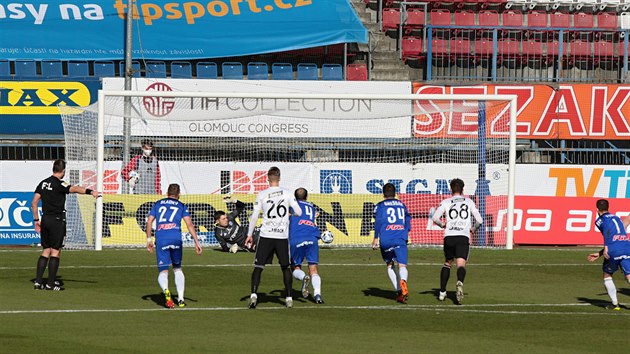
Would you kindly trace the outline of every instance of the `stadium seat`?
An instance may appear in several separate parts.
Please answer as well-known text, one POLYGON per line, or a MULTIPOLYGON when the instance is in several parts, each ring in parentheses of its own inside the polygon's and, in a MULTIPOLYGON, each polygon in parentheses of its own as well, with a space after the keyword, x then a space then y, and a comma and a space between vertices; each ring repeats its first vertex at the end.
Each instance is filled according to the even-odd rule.
MULTIPOLYGON (((132 77, 137 78, 141 77, 141 73, 140 62, 138 61, 132 61, 132 77)), ((120 75, 121 77, 125 77, 125 61, 121 61, 119 64, 119 69, 120 75)))
POLYGON ((54 59, 52 60, 41 60, 41 73, 44 78, 62 78, 63 76, 62 61, 54 59))
POLYGON ((222 72, 222 78, 232 80, 243 80, 243 70, 241 62, 225 62, 221 64, 222 72))
POLYGON ((146 63, 145 72, 145 76, 148 78, 166 78, 166 63, 163 61, 147 61, 146 63))
POLYGON ((593 14, 580 12, 573 14, 573 27, 579 30, 577 33, 577 38, 584 41, 592 41, 594 36, 592 30, 594 26, 594 18, 593 14))
POLYGON ((33 78, 37 77, 36 61, 32 60, 25 60, 19 59, 14 61, 15 69, 15 76, 19 78, 33 78))
POLYGON ((4 59, 0 59, 0 78, 8 78, 11 76, 10 71, 10 64, 8 60, 4 59))
POLYGON ((416 37, 403 37, 401 45, 402 57, 403 61, 407 59, 407 58, 419 56, 423 51, 423 47, 422 38, 416 37))
POLYGON ((192 63, 185 61, 173 61, 170 65, 170 78, 192 78, 192 63))
POLYGON ((347 80, 350 81, 367 81, 368 79, 368 74, 367 65, 365 64, 349 64, 347 67, 347 80))
POLYGON ((292 64, 288 63, 273 63, 272 66, 272 76, 273 80, 293 80, 293 68, 292 64))
POLYGON ((498 54, 504 66, 509 69, 515 69, 520 68, 521 64, 521 59, 520 42, 512 39, 507 38, 498 41, 498 54))
POLYGON ((547 66, 547 62, 543 55, 543 43, 539 41, 531 40, 532 39, 522 42, 522 50, 523 60, 526 65, 531 69, 541 69, 547 66))
POLYGON ((196 77, 200 79, 218 79, 218 71, 217 64, 213 62, 198 62, 196 65, 196 77))
POLYGON ((493 30, 489 28, 499 27, 499 15, 497 11, 491 10, 483 10, 478 13, 479 26, 487 28, 479 30, 478 36, 485 38, 491 38, 492 36, 493 30))
POLYGON ((569 13, 555 12, 550 15, 550 24, 552 28, 570 28, 571 26, 569 13))
MULTIPOLYGON (((597 28, 602 29, 616 30, 618 28, 617 21, 617 17, 616 13, 610 13, 602 12, 597 15, 597 28)), ((598 32, 598 37, 603 40, 614 41, 617 33, 615 32, 598 32)))
POLYGON ((68 77, 76 78, 87 77, 89 76, 89 65, 87 61, 81 60, 70 60, 72 61, 68 61, 68 77))
POLYGON ((516 27, 514 28, 509 28, 502 31, 503 36, 519 40, 523 37, 523 30, 519 28, 524 26, 523 21, 523 15, 521 11, 513 10, 509 10, 502 13, 502 21, 504 27, 516 27))
POLYGON ((430 64, 439 67, 446 67, 450 66, 451 62, 452 62, 448 48, 448 40, 440 38, 436 38, 431 41, 432 64, 430 64))
MULTIPOLYGON (((475 13, 470 11, 456 11, 454 14, 454 26, 475 26, 475 13)), ((455 32, 457 36, 460 36, 470 38, 474 30, 472 29, 457 29, 455 32)))
POLYGON ((492 64, 492 59, 494 48, 492 39, 483 39, 475 41, 475 45, 474 56, 477 61, 479 61, 480 65, 485 68, 490 68, 492 64))
POLYGON ((93 65, 93 70, 94 76, 99 78, 106 77, 115 77, 115 65, 113 61, 95 61, 93 65))
POLYGON ((591 42, 576 40, 578 41, 573 41, 570 45, 570 52, 568 51, 573 62, 574 66, 582 70, 594 70, 596 65, 596 61, 593 57, 593 51, 591 46, 591 42))
POLYGON ((389 8, 383 9, 382 18, 382 28, 385 33, 391 36, 397 33, 400 22, 400 9, 389 8))
POLYGON ((548 21, 547 17, 548 17, 547 13, 545 12, 532 11, 527 13, 527 26, 530 27, 543 28, 547 28, 548 26, 548 21))
MULTIPOLYGON (((443 9, 432 9, 429 16, 431 26, 451 26, 451 15, 450 11, 443 9)), ((434 30, 434 36, 445 38, 450 38, 450 30, 446 28, 439 28, 434 30)))
POLYGON ((261 62, 249 62, 248 65, 248 69, 247 76, 249 80, 269 80, 269 74, 268 67, 267 63, 261 62))
POLYGON ((595 56, 599 63, 599 68, 603 70, 617 70, 619 62, 618 58, 614 55, 614 46, 612 42, 608 41, 600 41, 594 43, 594 52, 595 56))
POLYGON ((297 79, 300 80, 318 80, 318 68, 316 64, 312 63, 299 63, 297 67, 297 79))
POLYGON ((343 80, 343 68, 341 64, 326 64, 326 63, 322 65, 322 80, 332 80, 339 81, 343 80))
POLYGON ((407 20, 405 28, 405 33, 412 36, 423 36, 424 34, 423 29, 425 24, 426 18, 425 20, 426 15, 425 12, 419 9, 414 9, 412 8, 407 10, 407 20))

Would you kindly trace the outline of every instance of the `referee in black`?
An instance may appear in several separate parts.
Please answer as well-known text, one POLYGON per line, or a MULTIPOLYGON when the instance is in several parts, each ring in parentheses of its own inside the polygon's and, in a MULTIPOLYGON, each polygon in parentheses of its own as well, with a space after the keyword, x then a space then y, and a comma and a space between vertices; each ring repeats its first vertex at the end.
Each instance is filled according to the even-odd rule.
POLYGON ((34 289, 38 290, 42 289, 56 291, 64 290, 55 282, 60 260, 60 253, 66 233, 66 213, 65 208, 66 194, 71 193, 88 194, 96 198, 101 195, 96 191, 79 186, 73 186, 62 180, 65 175, 66 162, 62 159, 56 159, 53 164, 53 175, 37 184, 32 203, 32 211, 35 224, 35 231, 41 234, 41 243, 43 250, 37 262, 36 279, 34 285, 34 289), (47 284, 43 284, 43 274, 47 266, 49 271, 47 284), (40 199, 42 203, 42 216, 40 221, 38 206, 40 199))

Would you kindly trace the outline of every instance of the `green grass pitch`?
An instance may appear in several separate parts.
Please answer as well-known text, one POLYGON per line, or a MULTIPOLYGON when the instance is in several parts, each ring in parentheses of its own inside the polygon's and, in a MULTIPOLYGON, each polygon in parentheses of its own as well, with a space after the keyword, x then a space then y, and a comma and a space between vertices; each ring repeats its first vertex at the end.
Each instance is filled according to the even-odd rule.
MULTIPOLYGON (((379 253, 370 249, 325 249, 320 252, 324 305, 300 297, 298 283, 294 282, 294 309, 285 309, 281 273, 277 265, 268 266, 262 276, 259 307, 254 310, 247 309, 253 255, 248 253, 228 254, 206 248, 200 257, 187 248, 184 255, 187 309, 165 309, 156 279, 155 256, 143 250, 63 251, 59 275, 66 288, 63 292, 34 291, 31 286, 39 250, 2 249, 0 255, 0 353, 148 353, 165 352, 188 353, 270 353, 289 352, 312 353, 428 353, 448 352, 469 353, 573 353, 628 352, 629 308, 614 312, 603 308, 608 302, 601 278, 601 263, 587 263, 588 249, 555 250, 551 249, 473 250, 466 280, 464 305, 454 305, 455 271, 451 275, 448 300, 442 303, 436 300, 442 252, 437 249, 411 249, 409 271, 410 300, 406 305, 397 303, 379 253)), ((620 303, 630 303, 630 287, 619 273, 615 276, 620 303)), ((171 292, 176 293, 172 273, 170 277, 171 292)))

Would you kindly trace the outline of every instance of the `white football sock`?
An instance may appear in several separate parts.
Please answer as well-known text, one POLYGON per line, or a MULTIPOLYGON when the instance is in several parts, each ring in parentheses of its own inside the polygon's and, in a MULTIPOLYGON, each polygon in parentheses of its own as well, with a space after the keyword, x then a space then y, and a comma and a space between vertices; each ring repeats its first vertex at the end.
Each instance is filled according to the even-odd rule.
POLYGON ((180 269, 176 270, 174 270, 174 275, 176 287, 177 288, 178 298, 179 301, 184 301, 185 281, 185 277, 183 271, 180 269))
POLYGON ((315 295, 321 295, 321 278, 318 274, 314 274, 311 278, 311 283, 313 287, 314 296, 315 295))
POLYGON ((305 276, 305 272, 302 270, 298 268, 296 268, 295 270, 294 268, 293 274, 294 278, 300 281, 302 281, 303 280, 305 276))
POLYGON ((394 286, 395 290, 400 290, 399 288, 399 284, 396 272, 395 271, 392 266, 388 266, 387 269, 388 275, 393 286, 394 286))
POLYGON ((166 271, 164 272, 160 272, 158 276, 158 283, 162 291, 168 289, 168 272, 166 271))
POLYGON ((614 283, 612 278, 604 278, 604 284, 609 296, 610 297, 613 304, 616 305, 618 304, 617 293, 616 287, 614 283))
POLYGON ((407 267, 399 267, 399 272, 401 280, 403 280, 407 281, 408 277, 408 272, 407 267))

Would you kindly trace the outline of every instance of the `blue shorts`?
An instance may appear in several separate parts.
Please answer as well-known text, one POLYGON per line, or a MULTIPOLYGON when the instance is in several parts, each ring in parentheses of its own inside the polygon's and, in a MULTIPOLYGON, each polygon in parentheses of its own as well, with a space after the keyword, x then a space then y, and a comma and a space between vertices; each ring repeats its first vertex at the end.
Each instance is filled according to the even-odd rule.
POLYGON ((183 248, 181 239, 177 240, 163 240, 163 242, 156 242, 156 251, 158 271, 168 270, 170 265, 174 268, 181 268, 182 258, 182 254, 183 248))
POLYGON ((630 255, 622 255, 612 256, 611 254, 611 259, 605 260, 602 266, 603 272, 609 274, 613 274, 621 267, 623 272, 626 276, 630 274, 630 255))
POLYGON ((407 244, 406 240, 398 238, 396 239, 386 240, 380 239, 380 246, 381 254, 383 259, 386 263, 390 263, 394 261, 394 260, 400 264, 408 264, 408 251, 407 244))
POLYGON ((317 240, 308 240, 310 241, 305 241, 295 244, 290 244, 290 251, 292 263, 293 266, 301 265, 305 258, 308 264, 318 264, 319 260, 319 248, 317 240))

